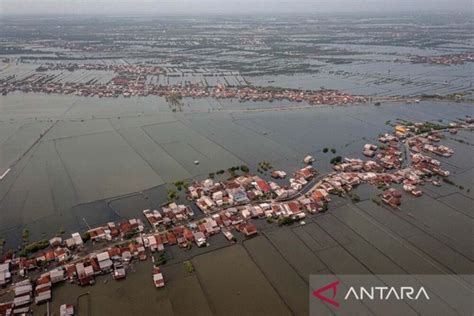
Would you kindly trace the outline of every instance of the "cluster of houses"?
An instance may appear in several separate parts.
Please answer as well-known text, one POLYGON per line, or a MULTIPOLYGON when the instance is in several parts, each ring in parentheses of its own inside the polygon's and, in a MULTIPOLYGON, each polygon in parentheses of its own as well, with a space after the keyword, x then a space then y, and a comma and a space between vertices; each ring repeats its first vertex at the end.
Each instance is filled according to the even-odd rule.
POLYGON ((53 39, 41 41, 41 46, 48 47, 57 48, 61 48, 69 50, 79 51, 86 52, 109 52, 122 51, 124 47, 120 44, 109 42, 100 42, 78 41, 69 41, 61 39, 53 39))
POLYGON ((30 279, 25 279, 15 283, 13 287, 14 298, 12 302, 0 304, 0 315, 18 315, 30 313, 30 305, 33 301, 37 304, 45 302, 51 299, 51 288, 53 284, 60 282, 64 280, 64 273, 62 269, 55 269, 39 276, 33 284, 30 279))
MULTIPOLYGON (((113 222, 110 222, 103 226, 98 227, 90 229, 86 232, 87 236, 93 241, 101 241, 105 240, 110 241, 120 237, 126 238, 132 235, 143 232, 145 227, 141 219, 128 219, 117 224, 113 222)), ((77 241, 80 243, 80 234, 76 233, 78 237, 77 241)))
POLYGON ((117 64, 95 63, 51 63, 47 62, 40 65, 36 70, 37 72, 48 71, 66 70, 71 71, 82 70, 111 71, 126 76, 132 74, 155 75, 159 75, 167 73, 164 68, 157 66, 145 65, 135 64, 137 65, 125 64, 117 64))
POLYGON ((398 169, 401 167, 403 160, 402 156, 402 152, 400 150, 397 146, 389 145, 388 146, 382 147, 379 150, 376 156, 377 159, 380 164, 381 165, 386 169, 398 169))
POLYGON ((437 175, 445 177, 450 176, 450 171, 446 170, 440 168, 441 162, 431 157, 417 153, 412 153, 411 156, 412 163, 412 167, 422 173, 420 175, 437 175))
MULTIPOLYGON (((52 286, 56 283, 66 281, 84 286, 94 284, 96 276, 110 273, 115 280, 125 279, 128 265, 134 260, 147 260, 147 253, 162 252, 166 246, 177 245, 184 248, 194 244, 200 247, 206 246, 210 237, 222 233, 231 243, 236 240, 233 231, 239 232, 245 236, 252 236, 258 233, 257 228, 250 220, 260 218, 273 218, 290 217, 294 219, 301 219, 305 217, 304 211, 316 211, 328 197, 324 190, 317 190, 312 197, 302 202, 295 200, 284 202, 263 202, 274 197, 288 196, 288 192, 294 192, 289 188, 283 188, 273 182, 268 182, 257 176, 247 174, 225 182, 215 182, 210 179, 194 183, 188 189, 189 197, 195 200, 197 206, 201 208, 206 217, 193 221, 194 214, 191 207, 174 203, 165 204, 160 210, 144 210, 143 213, 151 228, 151 232, 145 233, 145 227, 141 219, 131 219, 118 223, 110 222, 104 225, 87 230, 85 234, 73 233, 69 238, 55 237, 49 239, 49 248, 38 252, 29 258, 11 256, 3 260, 0 269, 3 285, 12 282, 12 274, 22 281, 14 283, 14 288, 26 289, 26 284, 30 291, 24 293, 18 290, 18 297, 12 303, 13 308, 28 310, 31 303, 40 304, 52 298, 52 286), (111 245, 100 251, 93 250, 95 245, 111 245), (89 238, 93 242, 92 246, 86 243, 89 238), (206 204, 205 199, 210 199, 212 203, 206 204)), ((310 165, 297 171, 290 180, 294 183, 310 180, 316 173, 310 165)), ((164 286, 164 278, 158 266, 153 269, 153 282, 158 287, 164 286)))
POLYGON ((355 158, 349 158, 345 157, 342 162, 334 165, 333 169, 339 172, 381 172, 385 169, 381 164, 373 160, 369 160, 365 161, 361 159, 355 158))
POLYGON ((378 146, 371 144, 366 144, 364 145, 363 154, 367 157, 374 157, 378 148, 378 146))
POLYGON ((193 200, 199 209, 206 214, 210 214, 221 209, 223 207, 248 204, 251 200, 255 200, 259 198, 263 197, 271 192, 271 188, 269 183, 257 176, 253 176, 248 174, 226 181, 220 182, 216 182, 211 179, 206 179, 202 181, 195 181, 188 188, 188 197, 193 200))
POLYGON ((420 152, 432 153, 444 157, 449 157, 453 155, 453 150, 443 145, 437 145, 432 142, 439 142, 439 137, 431 137, 431 139, 427 137, 418 136, 414 137, 407 141, 411 151, 419 153, 420 152))
POLYGON ((312 166, 307 166, 295 172, 294 176, 289 179, 290 187, 283 187, 273 181, 267 181, 256 175, 246 174, 227 181, 216 182, 211 179, 207 179, 200 181, 195 181, 192 185, 188 187, 188 195, 189 199, 193 200, 199 209, 206 214, 211 214, 220 210, 224 207, 240 206, 242 205, 246 206, 260 200, 267 200, 272 198, 279 199, 283 199, 288 198, 294 195, 314 177, 316 173, 312 166))
MULTIPOLYGON (((400 168, 393 172, 390 172, 375 161, 363 161, 359 159, 353 159, 345 158, 343 163, 334 167, 339 173, 329 175, 322 180, 322 184, 327 183, 325 187, 329 193, 337 192, 348 193, 355 186, 361 183, 365 183, 380 187, 385 187, 396 184, 401 184, 404 190, 416 197, 422 196, 422 191, 416 186, 430 180, 435 186, 440 184, 435 179, 427 180, 426 176, 438 175, 444 177, 449 176, 449 172, 440 168, 440 162, 430 157, 415 153, 411 153, 412 165, 405 168, 400 168)), ((401 197, 398 190, 394 192, 389 189, 383 193, 382 201, 391 206, 396 207, 400 205, 401 197)))
POLYGON ((402 195, 401 191, 398 190, 393 188, 389 188, 383 192, 381 199, 383 202, 392 207, 397 207, 401 205, 401 201, 402 195))
MULTIPOLYGON (((103 252, 91 255, 79 260, 80 253, 87 250, 83 236, 76 232, 66 239, 57 236, 50 239, 47 249, 40 250, 30 257, 17 257, 9 253, 1 259, 0 270, 0 285, 4 286, 13 281, 20 279, 21 281, 14 283, 15 298, 12 304, 13 311, 16 313, 29 311, 29 305, 34 301, 37 305, 52 299, 52 285, 67 279, 82 285, 93 283, 94 276, 99 273, 110 272, 113 268, 114 278, 118 279, 125 276, 125 271, 121 270, 118 264, 114 266, 112 260, 118 251, 111 248, 110 252, 103 252), (49 270, 48 272, 37 275, 44 270, 49 270), (34 282, 30 282, 30 276, 33 276, 34 282), (26 292, 27 287, 30 291, 26 292)), ((87 230, 84 238, 90 239, 95 242, 117 240, 126 238, 132 232, 143 232, 143 223, 138 219, 129 219, 118 224, 109 223, 105 226, 87 230)), ((133 244, 128 248, 131 253, 130 258, 134 255, 139 256, 145 253, 145 248, 142 252, 140 247, 133 244)), ((65 309, 66 316, 70 308, 65 309)), ((128 258, 125 252, 122 257, 128 258)))
POLYGON ((29 305, 33 300, 33 287, 30 280, 24 280, 14 285, 13 291, 14 293, 14 298, 10 305, 12 313, 12 315, 17 314, 29 313, 29 305))
MULTIPOLYGON (((247 221, 236 211, 230 209, 198 221, 181 223, 172 219, 185 212, 191 220, 190 207, 172 203, 162 207, 163 215, 157 211, 144 210, 144 213, 150 224, 153 232, 144 234, 144 226, 140 219, 131 219, 117 224, 110 222, 103 226, 90 229, 86 232, 88 238, 93 241, 95 245, 104 243, 111 246, 100 251, 88 250, 86 256, 78 256, 87 247, 81 235, 77 233, 65 240, 59 237, 55 237, 50 240, 50 249, 36 254, 31 258, 6 258, 0 266, 5 285, 12 281, 12 275, 17 275, 21 281, 14 283, 15 299, 10 303, 0 305, 0 311, 4 310, 6 315, 11 311, 24 313, 29 312, 31 303, 39 304, 48 301, 52 298, 52 286, 56 283, 66 281, 84 286, 94 284, 96 276, 110 273, 115 280, 120 280, 126 277, 127 268, 133 260, 147 261, 147 251, 154 253, 163 251, 165 246, 176 245, 187 247, 194 243, 199 247, 206 246, 208 237, 221 233, 230 241, 236 240, 231 231, 235 229, 247 236, 251 236, 257 233, 256 226, 247 221), (164 226, 165 218, 170 218, 170 223, 164 226), (57 256, 58 252, 65 255, 57 256)), ((158 266, 155 266, 151 276, 156 287, 163 287, 165 283, 163 275, 158 266)), ((65 306, 67 312, 71 307, 65 306)))
POLYGON ((264 87, 246 86, 226 86, 219 84, 211 87, 196 83, 188 83, 172 85, 160 85, 151 83, 146 76, 162 74, 166 71, 160 67, 154 66, 130 65, 98 65, 60 64, 50 66, 51 68, 60 67, 69 67, 73 70, 82 67, 86 69, 98 69, 102 68, 116 72, 116 76, 107 83, 97 83, 95 79, 85 83, 75 82, 61 82, 57 80, 60 75, 43 71, 49 70, 48 65, 39 67, 40 71, 20 79, 13 76, 6 77, 0 80, 0 92, 4 95, 14 91, 50 93, 69 95, 107 97, 124 97, 153 95, 167 97, 173 96, 179 98, 185 97, 198 98, 209 97, 219 99, 238 99, 242 101, 279 101, 306 102, 313 105, 327 104, 332 105, 363 103, 367 101, 365 97, 353 95, 336 90, 321 90, 273 89, 264 87))
MULTIPOLYGON (((379 137, 380 146, 369 144, 364 145, 362 152, 364 156, 374 159, 365 161, 355 158, 344 158, 341 163, 335 164, 332 168, 339 173, 327 175, 317 186, 326 185, 326 191, 332 193, 331 189, 339 192, 346 193, 350 191, 354 185, 361 183, 367 183, 381 187, 385 187, 394 184, 401 184, 403 190, 419 198, 423 193, 417 186, 425 182, 430 182, 434 185, 439 186, 440 182, 431 176, 448 177, 450 172, 441 168, 441 162, 429 156, 421 154, 421 152, 432 153, 444 157, 449 157, 455 152, 450 148, 437 144, 443 136, 438 132, 440 128, 419 134, 421 129, 426 129, 426 123, 416 123, 407 125, 396 125, 393 133, 385 133, 379 137), (408 147, 408 153, 411 162, 406 168, 402 168, 404 160, 400 148, 405 145, 408 147)), ((382 192, 381 201, 393 207, 398 207, 401 203, 402 191, 390 188, 382 192)), ((459 128, 472 128, 472 123, 469 118, 458 123, 451 123, 448 129, 451 133, 459 128)))
POLYGON ((468 62, 474 62, 474 53, 467 52, 467 53, 450 54, 446 55, 436 56, 415 56, 411 58, 411 63, 426 63, 442 65, 460 65, 464 64, 468 62))
POLYGON ((279 101, 283 100, 297 102, 306 102, 313 105, 326 104, 337 105, 342 104, 363 103, 367 101, 364 97, 353 95, 336 90, 319 90, 315 91, 309 90, 285 89, 276 89, 261 87, 252 87, 254 86, 236 88, 232 87, 227 87, 223 85, 216 85, 210 93, 210 97, 221 98, 237 98, 243 101, 279 101))
POLYGON ((165 229, 172 227, 180 223, 186 222, 190 221, 193 217, 194 213, 191 207, 187 205, 177 204, 173 202, 162 207, 162 212, 157 210, 153 210, 147 209, 143 211, 144 216, 152 227, 156 229, 160 228, 165 229))

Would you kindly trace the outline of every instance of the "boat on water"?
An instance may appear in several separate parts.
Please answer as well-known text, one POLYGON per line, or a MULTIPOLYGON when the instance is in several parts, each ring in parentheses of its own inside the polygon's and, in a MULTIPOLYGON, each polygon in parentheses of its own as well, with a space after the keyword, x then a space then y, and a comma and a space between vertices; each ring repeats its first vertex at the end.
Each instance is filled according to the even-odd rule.
POLYGON ((165 283, 163 276, 159 267, 154 267, 153 270, 153 281, 155 285, 156 288, 159 288, 164 287, 165 283))

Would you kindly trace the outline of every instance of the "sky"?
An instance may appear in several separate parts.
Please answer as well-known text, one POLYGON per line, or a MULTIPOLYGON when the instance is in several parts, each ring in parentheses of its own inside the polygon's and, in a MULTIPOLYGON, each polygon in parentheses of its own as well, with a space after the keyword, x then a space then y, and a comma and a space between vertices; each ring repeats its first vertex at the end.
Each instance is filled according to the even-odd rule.
POLYGON ((473 0, 0 0, 0 14, 56 14, 60 15, 71 14, 93 14, 116 15, 139 14, 204 14, 277 13, 307 13, 330 12, 382 12, 405 11, 448 11, 473 12, 473 0))

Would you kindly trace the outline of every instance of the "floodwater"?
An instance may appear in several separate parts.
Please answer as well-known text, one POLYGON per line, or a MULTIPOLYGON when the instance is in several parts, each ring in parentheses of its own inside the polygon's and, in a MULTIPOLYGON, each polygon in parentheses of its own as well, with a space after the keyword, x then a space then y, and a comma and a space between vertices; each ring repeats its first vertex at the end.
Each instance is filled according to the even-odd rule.
MULTIPOLYGON (((474 106, 470 104, 442 102, 423 102, 416 104, 386 103, 379 107, 364 105, 278 110, 276 103, 262 104, 262 111, 247 111, 261 104, 208 100, 191 100, 182 112, 173 113, 162 98, 104 99, 14 94, 0 99, 0 172, 11 165, 11 172, 0 183, 0 238, 7 238, 7 247, 16 247, 24 227, 28 227, 32 239, 49 237, 63 229, 68 233, 124 218, 141 217, 143 208, 157 207, 165 201, 167 188, 176 180, 206 177, 208 173, 246 163, 255 171, 259 161, 270 161, 275 168, 291 172, 302 166, 302 157, 309 153, 316 157, 315 167, 322 172, 329 171, 332 154, 323 152, 324 147, 336 149, 338 155, 361 157, 361 148, 366 143, 376 141, 378 135, 391 129, 387 121, 450 121, 474 114, 474 106)), ((328 213, 308 217, 304 226, 277 227, 264 221, 258 222, 259 236, 247 240, 240 236, 237 245, 230 245, 221 234, 210 239, 210 248, 194 248, 188 251, 173 247, 166 249, 170 260, 162 268, 167 283, 164 289, 156 290, 152 282, 150 261, 135 263, 125 281, 115 282, 110 275, 99 277, 93 287, 81 287, 69 284, 55 285, 50 311, 57 314, 61 303, 74 303, 80 315, 157 315, 220 315, 233 313, 303 315, 308 313, 308 275, 329 273, 424 274, 454 273, 471 275, 474 271, 472 244, 474 210, 473 133, 467 130, 443 138, 442 143, 454 149, 456 154, 447 159, 437 157, 450 172, 455 185, 445 183, 440 188, 425 184, 421 198, 403 194, 401 210, 393 210, 376 204, 370 200, 380 190, 365 185, 356 189, 361 201, 357 203, 335 197, 328 213), (196 271, 190 274, 183 267, 183 260, 192 260, 196 271)), ((46 305, 33 306, 35 315, 46 315, 46 305)), ((364 312, 377 311, 377 306, 354 306, 364 312)), ((407 305, 407 315, 419 312, 407 305)), ((329 312, 323 305, 319 313, 325 314, 329 312)))
MULTIPOLYGON (((368 199, 355 204, 345 201, 337 207, 331 207, 329 212, 306 218, 306 224, 281 227, 274 225, 262 225, 258 236, 231 245, 220 235, 210 239, 210 248, 196 248, 186 251, 175 246, 166 249, 170 260, 162 268, 166 281, 165 289, 156 290, 151 283, 151 260, 135 263, 124 281, 113 281, 110 275, 98 277, 94 286, 88 287, 66 284, 56 286, 53 291, 53 300, 49 310, 56 312, 62 303, 74 303, 78 309, 78 315, 102 315, 106 314, 129 315, 133 313, 173 315, 237 315, 236 310, 239 314, 264 315, 289 314, 308 315, 309 275, 330 273, 343 274, 380 274, 389 276, 395 274, 441 274, 446 272, 471 274, 474 270, 472 261, 444 241, 441 234, 427 230, 398 212, 377 205, 368 199), (190 273, 183 266, 183 260, 191 260, 195 271, 190 273)), ((364 314, 391 310, 388 302, 384 304, 355 305, 350 308, 364 314)), ((405 305, 406 315, 415 315, 423 311, 424 305, 405 305)), ((45 315, 46 305, 34 306, 35 315, 45 315)), ((327 306, 321 305, 319 311, 321 315, 331 314, 327 306)), ((439 310, 449 312, 449 305, 440 305, 439 310)), ((381 284, 385 279, 374 279, 374 284, 381 284)), ((431 209, 433 216, 443 209, 431 209)), ((419 199, 432 199, 424 196, 419 199)))
MULTIPOLYGON (((275 168, 292 172, 302 164, 301 158, 310 153, 318 159, 315 167, 322 172, 330 171, 329 160, 334 156, 321 150, 326 147, 336 149, 338 155, 361 157, 361 147, 368 142, 375 142, 378 134, 389 130, 388 120, 394 121, 398 118, 410 121, 439 120, 448 121, 474 114, 474 108, 471 104, 441 102, 423 102, 416 104, 386 103, 379 107, 365 105, 321 107, 281 110, 279 102, 256 103, 206 99, 186 99, 182 112, 172 112, 165 100, 159 97, 102 99, 82 97, 18 93, 2 97, 0 107, 0 173, 11 167, 11 171, 0 183, 0 237, 7 239, 7 246, 16 247, 22 228, 28 227, 32 239, 48 237, 63 229, 69 233, 123 217, 140 216, 144 206, 157 206, 165 201, 167 185, 178 180, 205 177, 211 172, 245 164, 255 171, 259 161, 270 161, 275 168), (258 106, 261 111, 247 111, 258 106)), ((469 151, 472 147, 449 139, 447 143, 457 151, 468 150, 466 154, 455 155, 446 161, 448 168, 459 181, 469 186, 472 161, 469 151)), ((463 192, 469 199, 464 202, 469 203, 473 195, 463 192)), ((469 245, 463 242, 464 249, 469 245)))
MULTIPOLYGON (((290 315, 290 311, 266 278, 261 273, 242 246, 234 245, 197 256, 192 261, 196 272, 187 272, 182 262, 163 267, 166 283, 165 289, 156 289, 153 284, 151 271, 153 266, 150 260, 134 264, 129 270, 126 279, 121 281, 114 281, 110 275, 98 277, 94 286, 81 287, 70 284, 62 284, 54 288, 53 301, 49 308, 52 313, 58 314, 59 306, 66 303, 74 304, 77 309, 78 315, 131 315, 135 314, 148 315, 208 315, 213 314, 224 315, 236 315, 242 313, 252 315, 290 315)), ((35 315, 46 315, 47 305, 43 304, 33 308, 35 315)))
MULTIPOLYGON (((50 306, 50 311, 51 315, 59 315, 59 306, 63 304, 74 304, 78 315, 82 316, 97 315, 172 315, 172 307, 167 289, 157 290, 153 284, 152 275, 152 265, 151 260, 134 265, 135 272, 128 273, 127 278, 119 282, 113 280, 110 275, 104 276, 97 278, 95 286, 81 287, 66 283, 60 285, 54 288, 54 299, 50 306)), ((47 304, 37 306, 33 307, 34 315, 46 315, 47 304)))

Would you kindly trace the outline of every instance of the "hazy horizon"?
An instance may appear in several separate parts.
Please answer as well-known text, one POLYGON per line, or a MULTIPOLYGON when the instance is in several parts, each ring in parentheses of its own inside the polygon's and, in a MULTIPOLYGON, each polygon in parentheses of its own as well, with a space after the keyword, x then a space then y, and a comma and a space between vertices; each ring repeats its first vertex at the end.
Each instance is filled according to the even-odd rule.
POLYGON ((200 14, 259 14, 266 13, 270 14, 293 13, 347 13, 376 12, 380 13, 397 12, 455 11, 472 13, 473 6, 471 0, 311 0, 196 0, 98 0, 94 1, 90 0, 0 0, 0 14, 9 15, 76 15, 80 14, 101 15, 136 15, 183 14, 187 15, 200 14))

